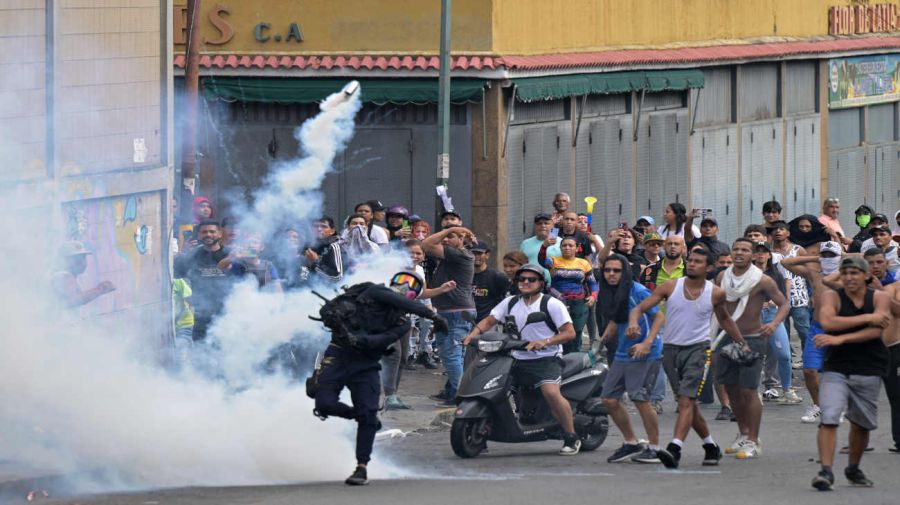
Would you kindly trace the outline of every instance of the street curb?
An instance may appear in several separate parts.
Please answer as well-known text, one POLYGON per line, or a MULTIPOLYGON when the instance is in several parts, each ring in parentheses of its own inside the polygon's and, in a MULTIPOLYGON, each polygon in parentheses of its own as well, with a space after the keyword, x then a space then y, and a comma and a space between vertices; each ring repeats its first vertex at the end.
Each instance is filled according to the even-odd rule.
MULTIPOLYGON (((0 503, 27 503, 27 496, 29 492, 45 490, 50 493, 49 498, 57 498, 58 496, 51 492, 55 488, 59 488, 65 479, 65 475, 58 474, 54 475, 50 475, 17 479, 0 482, 0 503)), ((42 496, 39 496, 40 499, 46 499, 42 496)))
POLYGON ((456 408, 456 407, 438 410, 435 416, 430 423, 430 426, 439 427, 444 429, 448 429, 451 425, 455 414, 456 408))

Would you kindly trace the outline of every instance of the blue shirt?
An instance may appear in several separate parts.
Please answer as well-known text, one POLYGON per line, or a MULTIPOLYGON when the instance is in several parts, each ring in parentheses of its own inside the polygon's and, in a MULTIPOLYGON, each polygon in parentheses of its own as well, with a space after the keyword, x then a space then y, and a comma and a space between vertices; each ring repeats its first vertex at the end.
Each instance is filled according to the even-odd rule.
POLYGON ((886 286, 891 284, 897 281, 895 272, 888 271, 884 278, 880 279, 880 284, 881 282, 882 286, 886 286))
MULTIPOLYGON (((630 354, 631 347, 643 341, 649 332, 653 320, 659 309, 656 305, 642 314, 639 324, 641 332, 637 338, 631 339, 626 336, 627 325, 619 324, 617 328, 618 334, 618 345, 615 356, 615 360, 625 362, 651 361, 661 359, 663 343, 659 335, 655 337, 651 345, 649 354, 643 358, 635 359, 630 354)), ((633 282, 628 305, 630 311, 651 295, 650 290, 638 282, 633 282)))

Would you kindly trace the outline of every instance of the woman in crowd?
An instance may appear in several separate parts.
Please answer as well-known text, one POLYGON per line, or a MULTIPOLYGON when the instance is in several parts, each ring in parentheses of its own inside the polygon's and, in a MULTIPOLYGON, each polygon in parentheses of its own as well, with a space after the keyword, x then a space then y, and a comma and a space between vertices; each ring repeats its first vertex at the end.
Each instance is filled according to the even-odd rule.
MULTIPOLYGON (((663 216, 664 224, 658 227, 657 233, 664 239, 671 235, 675 235, 684 237, 684 227, 687 220, 687 211, 684 205, 677 202, 673 202, 668 205, 665 210, 663 216)), ((695 238, 701 236, 699 228, 693 224, 692 229, 695 238)))
POLYGON ((387 230, 376 224, 374 218, 374 212, 370 203, 364 202, 357 205, 354 209, 354 215, 361 216, 364 220, 367 233, 367 238, 372 242, 378 245, 383 251, 387 251, 389 247, 389 235, 387 230))
POLYGON ((514 281, 515 274, 519 268, 528 263, 528 258, 524 253, 518 250, 507 252, 502 258, 502 268, 509 281, 507 292, 508 295, 515 295, 519 294, 517 285, 514 281))
POLYGON ((573 322, 576 338, 563 345, 563 353, 577 352, 581 351, 582 341, 582 332, 588 320, 589 311, 594 305, 597 299, 598 285, 593 273, 593 268, 587 260, 576 256, 578 243, 573 236, 562 238, 560 245, 562 256, 547 257, 547 244, 542 245, 538 257, 541 264, 551 272, 550 293, 565 302, 573 322))
POLYGON ((618 228, 613 230, 608 234, 608 238, 604 247, 598 256, 598 261, 602 263, 612 252, 623 256, 628 260, 634 278, 639 278, 641 271, 649 262, 636 247, 636 232, 629 228, 618 228))

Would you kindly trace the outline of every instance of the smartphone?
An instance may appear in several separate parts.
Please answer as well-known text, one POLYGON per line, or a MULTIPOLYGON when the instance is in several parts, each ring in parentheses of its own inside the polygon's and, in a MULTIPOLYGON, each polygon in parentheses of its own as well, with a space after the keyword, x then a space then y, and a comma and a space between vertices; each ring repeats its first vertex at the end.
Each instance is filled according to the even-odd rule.
POLYGON ((713 210, 710 208, 700 208, 695 210, 698 216, 702 219, 704 219, 713 215, 713 210))
POLYGON ((560 230, 559 228, 555 227, 554 227, 550 229, 549 236, 554 238, 558 238, 560 230))
POLYGON ((409 226, 409 221, 406 219, 405 218, 402 222, 402 226, 405 228, 408 228, 409 226))
POLYGON ((629 228, 627 222, 620 222, 619 224, 619 228, 623 230, 627 230, 629 228))

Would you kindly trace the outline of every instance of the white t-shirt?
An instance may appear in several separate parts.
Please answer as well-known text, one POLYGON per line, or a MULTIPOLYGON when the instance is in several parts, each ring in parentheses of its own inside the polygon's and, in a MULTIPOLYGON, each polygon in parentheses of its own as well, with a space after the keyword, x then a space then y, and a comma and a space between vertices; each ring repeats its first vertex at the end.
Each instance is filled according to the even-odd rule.
MULTIPOLYGON (((666 223, 658 227, 657 232, 663 240, 671 236, 679 236, 684 237, 684 225, 682 225, 681 229, 676 232, 672 230, 668 229, 666 223)), ((701 237, 700 229, 696 225, 692 225, 691 229, 695 238, 701 237)))
POLYGON ((369 233, 369 239, 378 245, 385 252, 389 250, 389 235, 386 229, 378 225, 373 225, 369 233))
POLYGON ((791 289, 789 295, 789 300, 792 307, 805 307, 809 306, 809 294, 806 279, 800 275, 795 275, 780 264, 783 259, 788 258, 792 258, 798 256, 803 249, 802 247, 793 243, 791 249, 786 256, 776 251, 772 251, 772 259, 773 263, 778 269, 784 278, 791 281, 791 289))
MULTIPOLYGON (((885 251, 885 256, 888 266, 889 271, 895 273, 900 272, 900 258, 898 258, 898 247, 896 242, 891 241, 885 251)), ((863 254, 870 249, 877 247, 875 244, 873 239, 870 238, 862 243, 860 251, 863 254)))
MULTIPOLYGON (((515 319, 523 340, 534 341, 551 338, 554 334, 544 322, 530 324, 525 326, 528 315, 535 312, 540 312, 541 297, 537 297, 533 303, 528 306, 521 298, 512 308, 511 314, 515 319)), ((550 296, 547 309, 551 318, 556 327, 560 328, 567 323, 573 322, 564 303, 550 296)), ((515 359, 528 360, 561 355, 562 351, 562 346, 558 344, 535 351, 515 350, 512 354, 515 359)), ((490 315, 501 323, 506 319, 509 302, 514 297, 507 297, 492 310, 490 315)))

